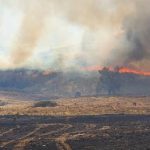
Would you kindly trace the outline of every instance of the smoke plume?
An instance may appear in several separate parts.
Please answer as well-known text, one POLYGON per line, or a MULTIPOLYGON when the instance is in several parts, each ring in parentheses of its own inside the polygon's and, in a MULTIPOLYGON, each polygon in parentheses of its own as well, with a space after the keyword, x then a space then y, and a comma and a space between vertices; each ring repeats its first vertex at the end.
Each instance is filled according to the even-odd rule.
POLYGON ((89 66, 129 66, 137 68, 141 68, 144 70, 149 70, 150 58, 149 42, 150 38, 149 34, 150 30, 149 24, 150 16, 150 11, 148 5, 149 0, 135 0, 131 1, 127 0, 122 1, 118 0, 67 0, 63 1, 59 0, 15 0, 11 1, 7 0, 0 0, 0 6, 1 10, 0 19, 0 30, 2 30, 2 34, 0 36, 0 49, 2 52, 0 63, 0 67, 4 69, 18 68, 20 67, 31 68, 29 67, 42 69, 49 68, 59 70, 78 69, 89 66), (13 27, 10 27, 12 23, 13 27))

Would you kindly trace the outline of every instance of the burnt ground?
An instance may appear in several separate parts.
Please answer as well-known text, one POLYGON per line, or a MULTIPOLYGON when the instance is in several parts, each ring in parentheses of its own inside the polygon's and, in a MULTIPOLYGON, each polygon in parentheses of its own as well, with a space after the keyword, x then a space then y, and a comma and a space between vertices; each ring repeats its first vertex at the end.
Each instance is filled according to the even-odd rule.
POLYGON ((112 115, 90 116, 74 116, 70 117, 38 116, 11 116, 0 116, 0 150, 150 150, 150 115, 112 115))

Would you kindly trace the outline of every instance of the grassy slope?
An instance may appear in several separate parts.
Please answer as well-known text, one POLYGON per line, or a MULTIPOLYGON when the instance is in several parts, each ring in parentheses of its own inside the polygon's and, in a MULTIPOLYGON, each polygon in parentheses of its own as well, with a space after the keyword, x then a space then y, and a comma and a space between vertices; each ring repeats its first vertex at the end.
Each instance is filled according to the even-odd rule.
POLYGON ((8 103, 8 104, 4 106, 0 106, 0 115, 6 115, 10 114, 15 115, 15 114, 24 115, 59 115, 63 116, 86 115, 91 115, 112 114, 150 114, 150 97, 97 97, 99 98, 93 97, 83 97, 79 98, 76 98, 60 99, 56 101, 57 105, 56 107, 33 107, 34 105, 37 101, 30 101, 10 100, 1 100, 3 103, 3 101, 8 103))

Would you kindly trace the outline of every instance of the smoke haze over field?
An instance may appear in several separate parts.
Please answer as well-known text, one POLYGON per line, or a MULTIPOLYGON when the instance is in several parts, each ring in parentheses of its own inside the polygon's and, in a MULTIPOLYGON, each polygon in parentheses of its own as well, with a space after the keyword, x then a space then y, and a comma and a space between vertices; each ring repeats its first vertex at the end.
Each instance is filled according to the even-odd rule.
POLYGON ((135 0, 131 1, 127 0, 122 1, 118 0, 64 0, 66 1, 56 0, 0 0, 0 69, 31 68, 44 69, 49 68, 59 70, 77 69, 89 66, 110 66, 123 65, 150 71, 149 65, 150 51, 149 47, 150 35, 149 37, 150 29, 149 23, 150 17, 149 0, 135 0))

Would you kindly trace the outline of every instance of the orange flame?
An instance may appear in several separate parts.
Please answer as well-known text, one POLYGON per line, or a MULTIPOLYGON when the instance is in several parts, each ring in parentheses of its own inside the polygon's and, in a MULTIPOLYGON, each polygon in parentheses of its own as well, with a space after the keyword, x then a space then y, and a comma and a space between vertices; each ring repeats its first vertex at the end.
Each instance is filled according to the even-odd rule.
POLYGON ((150 72, 141 71, 137 70, 124 67, 123 67, 119 69, 119 72, 122 73, 130 73, 139 75, 150 76, 150 72))
MULTIPOLYGON (((119 69, 118 67, 118 72, 126 74, 125 73, 137 74, 136 75, 150 76, 150 72, 142 71, 138 70, 125 67, 120 67, 119 69)), ((90 66, 82 68, 83 71, 91 71, 89 72, 94 71, 98 71, 103 69, 105 67, 97 66, 90 66)), ((115 71, 115 69, 111 67, 108 67, 110 71, 115 71)))

